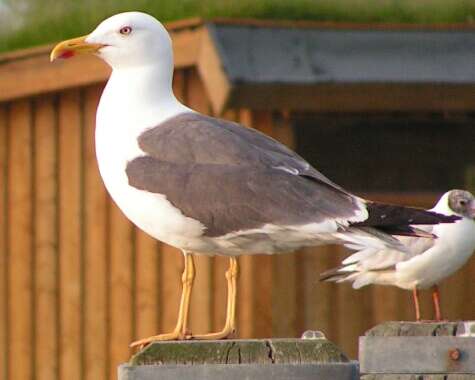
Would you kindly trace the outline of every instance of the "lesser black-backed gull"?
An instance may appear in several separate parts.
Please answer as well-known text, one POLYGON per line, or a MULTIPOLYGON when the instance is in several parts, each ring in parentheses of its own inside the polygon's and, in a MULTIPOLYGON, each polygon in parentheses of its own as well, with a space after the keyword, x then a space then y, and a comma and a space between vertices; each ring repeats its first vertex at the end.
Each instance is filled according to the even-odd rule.
POLYGON ((199 114, 177 101, 172 90, 173 60, 171 40, 163 25, 150 15, 137 12, 129 12, 113 16, 103 22, 89 35, 59 43, 52 52, 51 59, 70 57, 80 53, 94 53, 112 66, 112 73, 103 92, 97 112, 96 133, 96 151, 100 172, 106 187, 116 204, 133 223, 155 238, 182 250, 185 257, 182 295, 176 327, 173 332, 144 339, 132 345, 141 345, 152 341, 189 338, 206 339, 226 338, 235 330, 236 277, 238 268, 236 257, 245 254, 288 252, 304 246, 332 243, 348 244, 353 248, 373 247, 378 248, 402 246, 391 234, 418 234, 409 224, 430 224, 453 221, 453 218, 421 210, 384 205, 367 201, 351 194, 325 177, 298 155, 280 143, 255 130, 246 128, 236 123, 199 114), (222 332, 192 336, 187 330, 188 311, 194 274, 192 253, 225 255, 231 259, 227 276, 228 286, 227 317, 222 332))

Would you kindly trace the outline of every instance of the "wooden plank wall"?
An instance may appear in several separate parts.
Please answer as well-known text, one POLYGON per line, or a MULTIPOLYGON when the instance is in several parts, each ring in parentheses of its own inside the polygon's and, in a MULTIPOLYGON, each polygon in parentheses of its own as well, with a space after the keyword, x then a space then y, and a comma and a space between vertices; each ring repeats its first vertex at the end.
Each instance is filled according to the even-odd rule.
MULTIPOLYGON (((92 86, 0 104, 0 380, 82 380, 115 379, 117 366, 132 354, 127 344, 138 338, 171 330, 174 326, 179 299, 182 256, 176 249, 158 243, 130 225, 107 196, 98 174, 94 153, 94 115, 102 86, 92 86)), ((352 356, 356 357, 357 337, 372 325, 387 320, 412 318, 410 295, 398 289, 374 288, 354 291, 347 285, 318 283, 318 273, 337 264, 347 252, 337 247, 307 248, 293 255, 242 257, 238 293, 239 337, 299 336, 305 329, 320 329, 352 356)), ((197 278, 192 300, 192 329, 198 333, 220 329, 224 323, 226 258, 197 258, 197 278)), ((475 281, 475 259, 463 271, 442 285, 443 304, 447 318, 475 318, 475 281)), ((224 116, 258 129, 292 146, 293 140, 287 112, 256 112, 248 110, 229 110, 224 116)), ((200 111, 209 113, 211 109, 202 84, 194 70, 178 70, 174 85, 178 97, 200 111)), ((434 199, 429 196, 402 200, 421 206, 429 206, 434 199)), ((431 317, 429 296, 423 300, 423 315, 431 317)), ((397 197, 380 195, 381 200, 399 201, 397 197)))

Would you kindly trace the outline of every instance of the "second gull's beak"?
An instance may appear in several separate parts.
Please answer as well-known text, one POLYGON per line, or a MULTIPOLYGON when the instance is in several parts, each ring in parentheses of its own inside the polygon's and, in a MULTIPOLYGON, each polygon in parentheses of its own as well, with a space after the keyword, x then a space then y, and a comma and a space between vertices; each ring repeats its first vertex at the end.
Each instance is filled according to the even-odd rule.
POLYGON ((50 60, 51 62, 59 58, 65 59, 73 56, 77 54, 92 53, 97 52, 100 48, 106 45, 95 43, 89 43, 85 41, 88 35, 80 37, 71 39, 61 42, 54 47, 50 54, 50 60))

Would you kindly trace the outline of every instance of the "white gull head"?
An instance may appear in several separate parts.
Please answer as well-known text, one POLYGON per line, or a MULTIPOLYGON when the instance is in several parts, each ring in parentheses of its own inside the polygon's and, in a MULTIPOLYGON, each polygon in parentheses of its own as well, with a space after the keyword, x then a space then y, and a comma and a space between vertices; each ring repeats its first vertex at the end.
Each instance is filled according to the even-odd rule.
POLYGON ((167 119, 183 112, 191 111, 175 98, 172 87, 173 71, 173 55, 172 42, 169 34, 163 25, 151 15, 139 12, 125 12, 113 16, 100 23, 92 33, 85 37, 85 44, 101 47, 94 53, 112 67, 113 71, 102 97, 98 108, 97 121, 98 128, 105 124, 136 129, 131 133, 136 135, 146 129, 157 125, 167 119))
POLYGON ((144 127, 152 127, 147 123, 158 123, 169 117, 189 110, 178 102, 173 94, 172 88, 173 68, 173 54, 171 38, 164 26, 152 16, 139 12, 127 12, 112 16, 102 22, 88 35, 64 41, 55 46, 51 53, 51 61, 60 58, 69 58, 84 53, 95 54, 112 67, 113 71, 102 97, 99 109, 99 115, 105 111, 115 115, 115 119, 131 115, 136 124, 140 124, 144 127))
POLYGON ((95 53, 112 67, 113 71, 100 102, 97 116, 98 128, 101 124, 116 125, 121 124, 136 127, 135 133, 157 125, 167 119, 183 112, 191 111, 175 98, 172 87, 173 71, 173 55, 172 42, 169 34, 163 25, 151 15, 139 12, 128 12, 115 15, 103 21, 84 40, 87 45, 102 46, 95 53))
POLYGON ((161 23, 153 17, 147 14, 139 12, 127 12, 115 15, 101 22, 92 33, 87 36, 85 40, 88 43, 104 45, 96 53, 114 69, 121 69, 141 67, 152 65, 154 66, 159 65, 171 73, 173 66, 172 44, 169 34, 161 23))

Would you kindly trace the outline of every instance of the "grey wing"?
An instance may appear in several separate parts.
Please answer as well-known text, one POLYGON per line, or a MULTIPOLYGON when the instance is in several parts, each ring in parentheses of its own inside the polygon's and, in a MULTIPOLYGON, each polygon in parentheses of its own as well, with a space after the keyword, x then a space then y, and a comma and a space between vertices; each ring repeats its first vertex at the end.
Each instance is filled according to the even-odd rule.
POLYGON ((147 153, 164 161, 188 163, 225 164, 233 164, 257 166, 261 165, 268 168, 275 168, 288 171, 290 173, 318 181, 336 190, 350 194, 327 178, 296 153, 284 145, 268 136, 254 129, 245 127, 237 123, 190 112, 179 115, 168 120, 158 127, 152 128, 145 132, 139 139, 140 147, 147 153))
MULTIPOLYGON (((157 194, 162 194, 186 216, 199 221, 206 227, 205 236, 215 237, 238 231, 253 230, 267 225, 282 226, 296 226, 332 220, 343 220, 353 217, 359 210, 347 195, 306 179, 280 170, 257 167, 241 167, 233 165, 169 163, 150 156, 136 158, 128 163, 126 171, 130 185, 138 189, 157 194)), ((335 231, 322 229, 321 233, 335 231)))
POLYGON ((224 128, 232 133, 239 133, 243 139, 247 141, 250 144, 271 154, 272 162, 277 156, 279 160, 275 163, 282 164, 282 168, 292 168, 296 174, 317 180, 341 191, 346 191, 325 176, 313 167, 304 159, 296 153, 284 145, 254 129, 248 128, 241 129, 236 127, 235 123, 224 124, 223 128, 224 128))
POLYGON ((233 123, 193 113, 186 113, 170 119, 159 126, 148 130, 139 137, 139 146, 147 155, 130 161, 126 170, 130 185, 146 191, 163 195, 186 215, 203 223, 209 236, 218 236, 235 231, 257 228, 267 224, 299 225, 337 219, 344 222, 361 214, 362 205, 360 200, 333 184, 295 153, 276 141, 260 133, 233 123))

